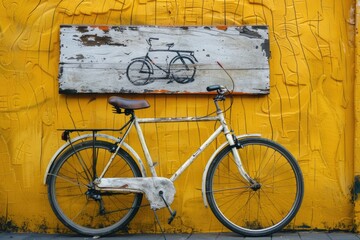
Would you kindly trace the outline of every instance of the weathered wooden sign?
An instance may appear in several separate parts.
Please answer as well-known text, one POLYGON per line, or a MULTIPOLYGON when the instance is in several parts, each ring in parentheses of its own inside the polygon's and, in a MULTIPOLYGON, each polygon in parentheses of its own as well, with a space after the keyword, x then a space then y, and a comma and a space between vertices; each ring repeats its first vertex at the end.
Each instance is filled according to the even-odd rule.
POLYGON ((234 93, 257 94, 269 94, 269 49, 268 30, 266 26, 218 27, 161 27, 139 26, 89 26, 65 25, 60 27, 60 44, 59 93, 201 93, 206 92, 206 85, 221 84, 231 89, 234 85, 234 93))

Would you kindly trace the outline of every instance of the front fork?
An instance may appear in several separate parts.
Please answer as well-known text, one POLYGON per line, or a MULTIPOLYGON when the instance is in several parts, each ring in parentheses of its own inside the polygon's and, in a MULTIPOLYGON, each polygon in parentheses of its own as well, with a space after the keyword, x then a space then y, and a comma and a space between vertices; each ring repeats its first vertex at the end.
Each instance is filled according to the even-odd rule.
POLYGON ((254 189, 252 190, 257 190, 261 187, 259 183, 254 179, 250 177, 250 176, 246 171, 243 166, 238 150, 239 149, 243 148, 243 147, 240 142, 237 138, 233 133, 229 134, 228 133, 226 137, 227 138, 231 148, 234 160, 235 163, 241 175, 244 179, 250 183, 250 188, 254 189))

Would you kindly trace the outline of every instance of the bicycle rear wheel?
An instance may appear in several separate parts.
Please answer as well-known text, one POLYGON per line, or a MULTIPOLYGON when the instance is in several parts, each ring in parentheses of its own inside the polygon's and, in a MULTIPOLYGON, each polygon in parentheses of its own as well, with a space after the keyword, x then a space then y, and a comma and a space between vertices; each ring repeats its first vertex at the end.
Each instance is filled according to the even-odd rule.
POLYGON ((148 84, 152 82, 150 79, 151 69, 150 65, 147 61, 143 60, 134 60, 128 65, 127 70, 127 76, 129 81, 134 85, 139 86, 148 84))
POLYGON ((303 196, 303 179, 301 171, 294 157, 284 148, 275 142, 261 138, 249 138, 240 140, 241 147, 238 151, 244 168, 250 176, 260 184, 259 188, 251 188, 249 183, 241 176, 233 158, 231 147, 227 147, 220 151, 210 166, 206 179, 206 194, 209 205, 211 209, 219 221, 226 227, 235 232, 243 235, 256 237, 268 235, 281 230, 293 219, 300 207, 303 196))
MULTIPOLYGON (((66 226, 75 232, 83 235, 92 236, 104 236, 115 232, 125 227, 136 214, 141 204, 142 194, 136 193, 121 193, 113 191, 100 191, 95 189, 93 182, 102 171, 116 148, 116 145, 105 141, 87 141, 75 145, 61 155, 51 171, 49 176, 48 189, 48 195, 51 206, 58 219, 66 226)), ((141 177, 141 173, 137 165, 130 155, 120 148, 104 177, 141 177)))

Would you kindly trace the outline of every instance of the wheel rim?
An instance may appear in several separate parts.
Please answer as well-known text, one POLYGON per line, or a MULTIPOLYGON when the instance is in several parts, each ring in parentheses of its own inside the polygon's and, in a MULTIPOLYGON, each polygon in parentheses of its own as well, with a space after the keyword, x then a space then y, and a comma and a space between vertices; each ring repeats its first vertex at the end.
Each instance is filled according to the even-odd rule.
MULTIPOLYGON (((76 155, 66 156, 67 160, 58 165, 55 169, 55 175, 53 175, 49 185, 51 185, 49 192, 52 205, 55 213, 62 222, 71 229, 81 234, 90 235, 98 234, 103 235, 109 234, 117 230, 127 224, 135 214, 141 201, 141 195, 137 194, 120 194, 116 192, 95 190, 91 180, 98 176, 93 176, 91 165, 93 153, 92 144, 84 144, 76 150, 78 151, 76 155), (86 167, 87 171, 84 171, 78 159, 80 156, 86 167)), ((141 175, 138 170, 127 161, 121 158, 117 155, 109 170, 104 177, 132 177, 141 175)), ((111 154, 110 147, 103 144, 99 144, 96 152, 97 160, 97 174, 100 174, 106 163, 105 159, 109 159, 111 154)))
POLYGON ((130 82, 135 85, 145 85, 151 82, 150 80, 150 76, 151 70, 150 72, 150 67, 146 61, 141 60, 137 60, 132 62, 131 62, 127 69, 127 76, 130 82))
POLYGON ((245 168, 253 179, 260 185, 256 186, 250 186, 239 174, 230 154, 223 154, 221 161, 217 161, 216 170, 211 173, 211 183, 207 185, 207 194, 210 206, 219 220, 231 230, 245 235, 256 236, 266 235, 279 230, 289 223, 299 208, 302 200, 302 175, 292 170, 297 168, 297 164, 287 160, 291 155, 285 151, 283 156, 273 148, 275 147, 268 142, 252 140, 254 141, 245 142, 239 152, 245 168), (264 159, 260 163, 259 159, 264 159))
POLYGON ((193 60, 187 57, 182 56, 182 60, 186 63, 185 64, 182 62, 180 58, 178 58, 172 62, 172 63, 170 67, 172 76, 176 82, 181 83, 188 83, 193 81, 196 70, 193 60))

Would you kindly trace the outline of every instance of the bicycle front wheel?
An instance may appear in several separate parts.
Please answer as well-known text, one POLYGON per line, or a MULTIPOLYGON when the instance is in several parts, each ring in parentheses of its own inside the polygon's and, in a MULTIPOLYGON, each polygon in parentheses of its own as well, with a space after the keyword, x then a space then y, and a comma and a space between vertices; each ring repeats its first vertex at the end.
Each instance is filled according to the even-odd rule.
POLYGON ((247 236, 259 237, 271 234, 281 230, 293 219, 300 207, 303 196, 303 177, 299 166, 294 157, 283 147, 273 141, 261 138, 239 139, 241 146, 238 151, 244 168, 251 177, 259 183, 257 187, 252 186, 241 176, 233 158, 231 147, 227 147, 220 151, 210 166, 206 179, 206 194, 209 205, 211 209, 219 221, 225 226, 234 232, 247 236))
MULTIPOLYGON (((92 236, 104 236, 115 232, 125 227, 136 214, 141 204, 142 194, 136 193, 122 193, 114 191, 100 191, 95 188, 93 182, 101 173, 116 148, 116 145, 105 141, 86 141, 75 145, 63 153, 59 158, 49 175, 48 190, 48 195, 51 206, 58 219, 66 226, 75 232, 83 235, 92 236)), ((120 149, 114 159, 104 177, 141 177, 141 172, 132 157, 122 149, 120 149)))

